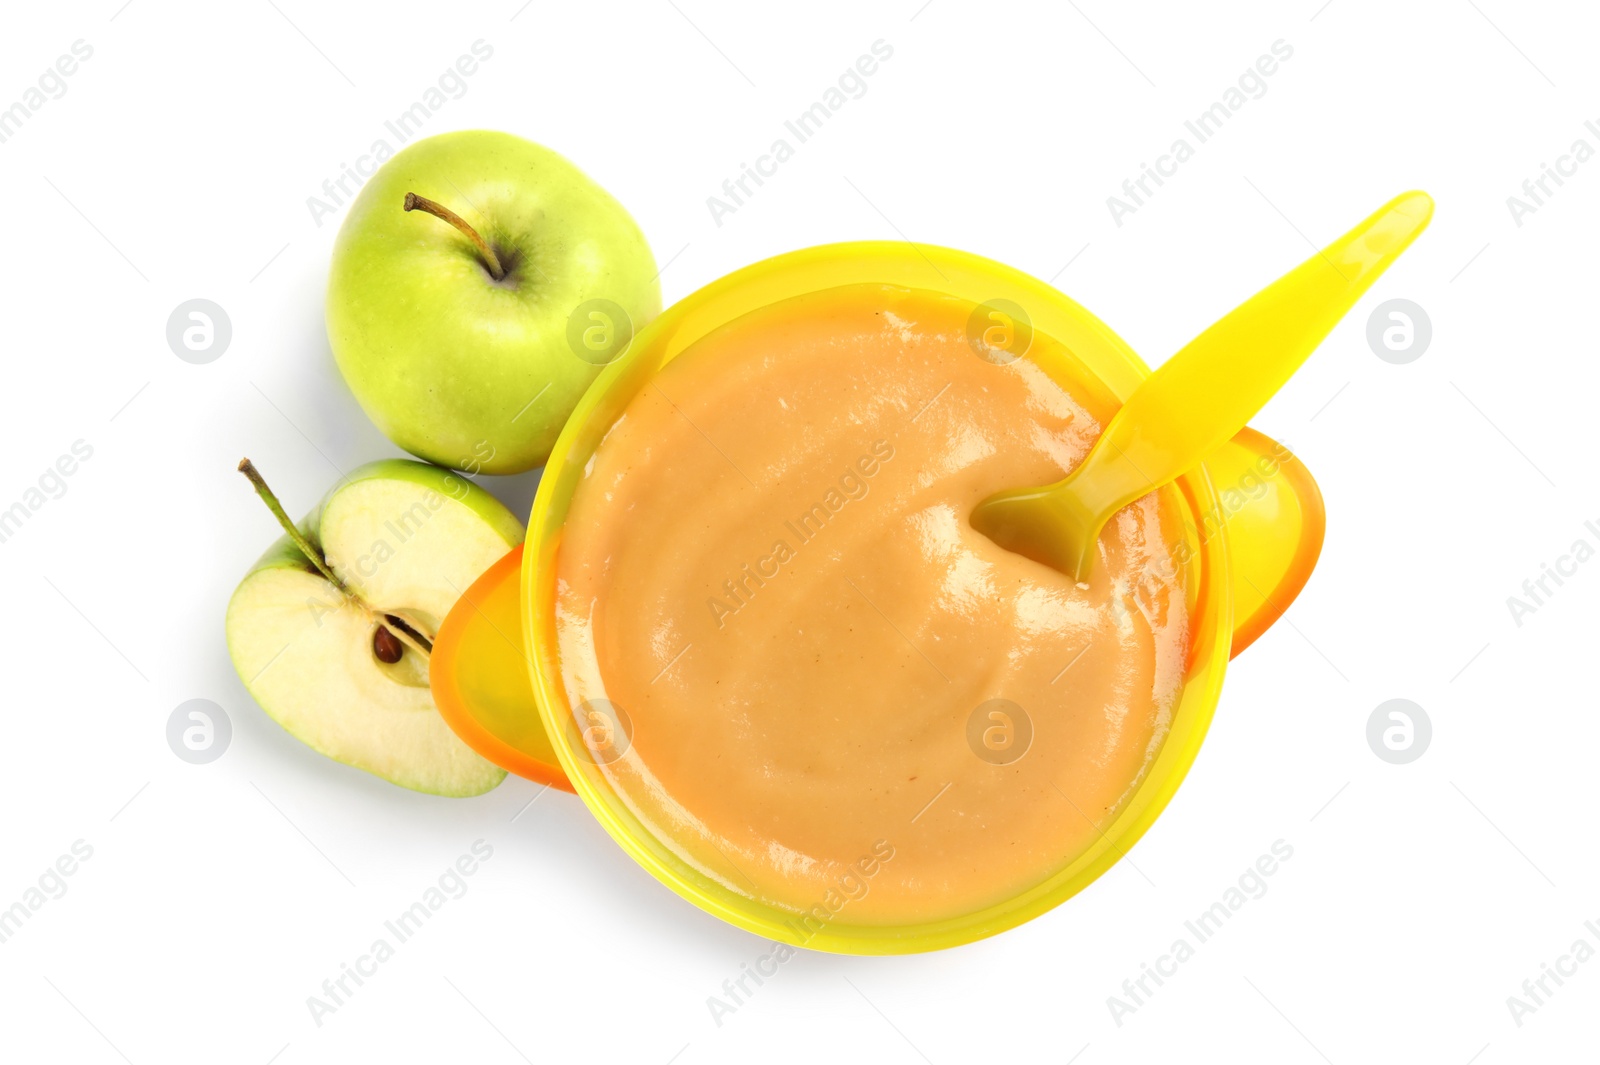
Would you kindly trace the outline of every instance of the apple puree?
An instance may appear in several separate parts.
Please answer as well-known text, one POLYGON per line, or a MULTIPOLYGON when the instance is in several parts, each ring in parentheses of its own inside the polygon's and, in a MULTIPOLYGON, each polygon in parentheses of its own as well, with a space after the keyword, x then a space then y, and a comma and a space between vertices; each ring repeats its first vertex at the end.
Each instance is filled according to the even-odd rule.
POLYGON ((978 357, 966 339, 972 304, 932 294, 855 285, 785 302, 736 320, 674 359, 632 402, 601 445, 571 504, 559 556, 557 627, 564 682, 573 707, 615 705, 624 735, 599 770, 662 845, 735 891, 820 919, 881 925, 928 921, 970 913, 1037 885, 1088 848, 1140 779, 1161 744, 1182 680, 1188 635, 1183 578, 1175 557, 1180 515, 1170 496, 1157 492, 1127 507, 1106 527, 1093 577, 1086 585, 999 547, 969 527, 972 506, 997 489, 1056 481, 1083 458, 1101 430, 1083 388, 1055 381, 1031 359, 1056 366, 1051 339, 1036 334, 1032 356, 1003 365, 978 357))

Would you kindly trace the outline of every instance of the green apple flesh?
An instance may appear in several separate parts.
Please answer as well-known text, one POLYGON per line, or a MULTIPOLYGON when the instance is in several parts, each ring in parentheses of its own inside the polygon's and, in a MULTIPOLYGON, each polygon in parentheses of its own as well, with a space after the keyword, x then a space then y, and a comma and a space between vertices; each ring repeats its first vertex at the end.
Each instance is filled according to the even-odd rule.
POLYGON ((434 136, 410 146, 385 163, 356 198, 335 242, 326 300, 327 331, 338 366, 366 414, 398 447, 443 466, 494 474, 518 473, 542 464, 576 403, 603 365, 661 309, 657 269, 641 230, 618 202, 558 153, 506 133, 465 131, 434 136), (504 270, 499 278, 469 234, 406 204, 408 192, 455 212, 490 247, 504 270))
POLYGON ((286 535, 272 546, 237 587, 226 612, 227 642, 235 667, 254 699, 285 729, 318 752, 411 789, 447 796, 478 795, 497 786, 506 773, 475 753, 450 730, 432 702, 426 661, 433 636, 462 591, 523 538, 523 526, 496 498, 457 474, 408 460, 385 460, 364 466, 335 488, 298 527, 350 592, 350 597, 329 581, 286 535), (374 646, 380 625, 399 639, 378 638, 401 651, 397 662, 381 661, 374 646))

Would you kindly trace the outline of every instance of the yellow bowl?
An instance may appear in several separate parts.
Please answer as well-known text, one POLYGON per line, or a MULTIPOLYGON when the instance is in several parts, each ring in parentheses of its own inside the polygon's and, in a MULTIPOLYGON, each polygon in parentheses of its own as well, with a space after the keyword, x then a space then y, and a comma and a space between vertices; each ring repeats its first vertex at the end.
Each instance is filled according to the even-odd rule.
POLYGON ((656 878, 700 908, 763 937, 813 949, 860 954, 908 953, 953 946, 1000 932, 1042 914, 1085 887, 1123 856, 1169 802, 1198 752, 1218 699, 1233 637, 1233 603, 1226 536, 1214 531, 1225 511, 1203 466, 1166 489, 1180 501, 1188 547, 1182 550, 1191 623, 1187 669, 1166 739, 1141 784, 1087 849, 1025 891, 996 905, 938 922, 897 925, 852 923, 842 914, 816 929, 798 920, 798 913, 730 889, 689 864, 630 811, 582 745, 562 679, 555 625, 557 559, 570 502, 599 443, 631 401, 665 365, 707 334, 749 312, 798 296, 846 286, 875 285, 927 291, 979 303, 1007 299, 1024 310, 1034 329, 1060 343, 1032 348, 1070 352, 1040 366, 1058 380, 1086 388, 1102 411, 1116 409, 1151 371, 1119 337, 1082 307, 1034 277, 968 253, 898 242, 860 242, 811 248, 768 259, 722 278, 675 304, 635 337, 625 354, 606 368, 584 397, 555 445, 534 501, 522 563, 521 613, 535 701, 557 758, 572 787, 612 837, 656 878))

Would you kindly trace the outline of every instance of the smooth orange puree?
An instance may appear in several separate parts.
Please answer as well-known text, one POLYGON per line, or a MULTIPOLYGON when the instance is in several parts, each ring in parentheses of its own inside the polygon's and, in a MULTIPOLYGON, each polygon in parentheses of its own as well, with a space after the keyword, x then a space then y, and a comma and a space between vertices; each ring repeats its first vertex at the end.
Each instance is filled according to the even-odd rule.
POLYGON ((1035 886, 1088 848, 1137 784, 1160 746, 1182 680, 1187 643, 1184 583, 1174 547, 1182 527, 1174 496, 1157 492, 1125 508, 1107 527, 1088 585, 1000 548, 968 525, 973 505, 998 489, 1056 481, 1083 458, 1101 430, 1083 388, 1052 379, 1068 362, 1051 339, 1036 334, 1029 357, 1001 365, 978 356, 966 339, 972 304, 928 293, 857 285, 785 302, 733 321, 668 364, 606 436, 574 498, 559 553, 557 629, 564 684, 573 707, 605 699, 632 730, 600 770, 642 823, 674 853, 733 890, 792 912, 853 924, 897 925, 969 914, 1035 886))

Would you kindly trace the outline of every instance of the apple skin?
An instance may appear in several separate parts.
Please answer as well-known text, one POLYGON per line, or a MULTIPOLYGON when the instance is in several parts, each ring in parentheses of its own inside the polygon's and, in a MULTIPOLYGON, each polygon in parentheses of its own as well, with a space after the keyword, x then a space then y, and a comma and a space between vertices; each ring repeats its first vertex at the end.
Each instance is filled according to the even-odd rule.
MULTIPOLYGON (((365 464, 341 479, 297 526, 302 534, 320 549, 326 550, 321 533, 321 518, 332 498, 345 488, 365 480, 399 480, 409 482, 465 505, 507 541, 508 548, 522 542, 526 531, 521 522, 494 496, 457 473, 440 467, 403 459, 382 459, 365 464)), ((286 534, 268 548, 248 572, 247 576, 263 569, 285 567, 314 570, 312 564, 286 534)), ((343 561, 331 556, 328 563, 343 577, 343 561)))
POLYGON ((328 335, 338 366, 365 413, 396 445, 441 466, 493 474, 518 473, 543 464, 561 428, 605 359, 579 357, 568 340, 569 320, 581 305, 599 298, 621 307, 636 334, 661 308, 655 261, 641 230, 620 204, 561 155, 508 133, 464 130, 430 137, 405 148, 382 166, 354 201, 335 242, 325 302, 328 335), (402 210, 407 192, 433 200, 459 213, 494 249, 508 269, 495 281, 469 238, 446 222, 419 210, 402 210))
MULTIPOLYGON (((506 773, 476 754, 452 732, 432 702, 426 666, 408 649, 400 665, 379 665, 371 649, 373 623, 341 603, 345 600, 285 534, 272 544, 242 579, 229 604, 225 623, 230 657, 247 690, 267 714, 298 739, 324 755, 416 791, 457 798, 481 794, 499 785, 506 773)), ((390 459, 363 465, 334 487, 297 527, 354 593, 378 609, 406 615, 430 639, 464 587, 524 537, 523 525, 497 499, 458 473, 408 460, 390 459), (368 567, 364 558, 379 537, 398 549, 389 559, 368 567), (387 495, 393 504, 374 511, 352 501, 374 496, 387 495)))
MULTIPOLYGON (((327 493, 305 520, 302 529, 314 543, 325 550, 320 528, 322 517, 333 498, 346 489, 367 480, 404 481, 463 504, 512 546, 521 543, 525 534, 524 526, 495 496, 458 473, 438 466, 404 459, 382 459, 367 463, 348 474, 327 493)), ((337 573, 341 570, 343 560, 331 555, 327 560, 337 573)))

